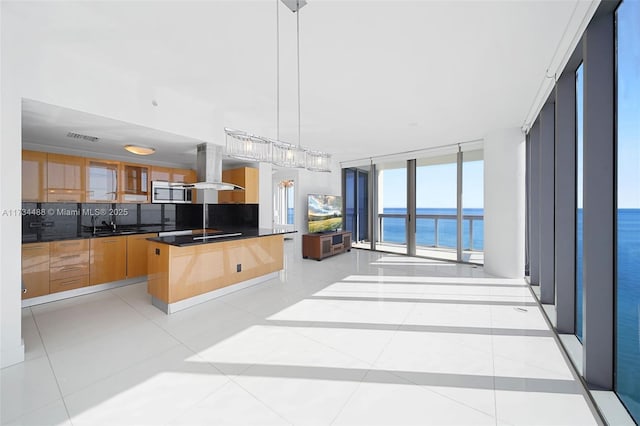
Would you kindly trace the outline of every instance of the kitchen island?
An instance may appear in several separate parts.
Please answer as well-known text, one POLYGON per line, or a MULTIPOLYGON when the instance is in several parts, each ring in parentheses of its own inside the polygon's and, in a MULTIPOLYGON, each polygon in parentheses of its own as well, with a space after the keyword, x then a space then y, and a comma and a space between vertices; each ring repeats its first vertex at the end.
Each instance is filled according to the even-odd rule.
POLYGON ((283 266, 284 235, 292 232, 287 230, 254 228, 252 229, 236 229, 189 235, 181 235, 153 238, 148 239, 148 292, 152 297, 152 304, 167 314, 178 311, 237 290, 275 278, 283 266))

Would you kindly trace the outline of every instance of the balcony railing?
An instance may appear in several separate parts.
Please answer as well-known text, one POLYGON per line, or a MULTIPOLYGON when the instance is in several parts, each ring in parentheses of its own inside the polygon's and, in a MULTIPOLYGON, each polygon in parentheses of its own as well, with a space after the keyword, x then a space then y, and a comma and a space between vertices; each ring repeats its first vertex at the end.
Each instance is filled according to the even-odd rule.
MULTIPOLYGON (((428 247, 446 247, 455 248, 455 243, 453 246, 440 244, 440 221, 452 221, 455 223, 457 220, 457 215, 453 214, 416 214, 416 223, 421 220, 432 220, 434 223, 433 233, 434 233, 434 245, 426 245, 428 247)), ((404 223, 403 230, 406 230, 407 222, 407 214, 400 214, 383 213, 379 214, 378 213, 381 242, 397 242, 399 241, 384 240, 384 223, 384 219, 403 219, 404 223)), ((468 241, 467 250, 475 250, 473 241, 474 237, 474 221, 484 221, 484 215, 462 215, 463 223, 467 220, 469 224, 468 241)), ((420 240, 418 233, 419 229, 417 231, 417 240, 420 240)), ((424 247, 426 244, 417 244, 424 247)), ((463 227, 463 237, 465 233, 465 231, 463 227)), ((457 231, 454 231, 454 236, 457 231)))

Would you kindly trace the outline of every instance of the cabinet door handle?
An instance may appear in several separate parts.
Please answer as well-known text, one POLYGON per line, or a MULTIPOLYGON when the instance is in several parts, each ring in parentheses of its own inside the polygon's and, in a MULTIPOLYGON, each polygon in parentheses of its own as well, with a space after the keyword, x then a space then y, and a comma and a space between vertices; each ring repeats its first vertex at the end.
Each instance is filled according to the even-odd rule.
POLYGON ((83 269, 82 267, 78 266, 70 266, 68 267, 64 267, 60 270, 63 271, 71 271, 76 270, 83 269))
POLYGON ((70 255, 60 256, 61 259, 68 259, 78 257, 81 255, 79 254, 73 254, 75 255, 70 255))
POLYGON ((72 284, 80 282, 80 279, 75 279, 71 280, 60 282, 60 285, 63 286, 72 284))
POLYGON ((42 249, 46 246, 36 245, 31 245, 27 246, 23 246, 22 249, 25 250, 35 250, 42 249))
POLYGON ((105 240, 107 241, 102 241, 104 245, 105 244, 111 244, 119 242, 116 240, 105 240))
POLYGON ((77 242, 63 242, 61 243, 57 243, 61 246, 72 246, 79 245, 79 243, 77 242))

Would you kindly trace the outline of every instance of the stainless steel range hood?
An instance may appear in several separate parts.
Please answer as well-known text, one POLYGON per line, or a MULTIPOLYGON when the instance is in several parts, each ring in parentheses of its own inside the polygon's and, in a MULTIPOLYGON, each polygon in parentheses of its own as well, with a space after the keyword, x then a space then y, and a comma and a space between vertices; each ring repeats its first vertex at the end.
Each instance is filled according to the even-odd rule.
POLYGON ((198 182, 189 184, 187 183, 175 183, 170 185, 188 189, 207 190, 243 190, 246 188, 230 183, 222 182, 222 166, 223 146, 207 143, 202 143, 197 146, 197 176, 198 182))

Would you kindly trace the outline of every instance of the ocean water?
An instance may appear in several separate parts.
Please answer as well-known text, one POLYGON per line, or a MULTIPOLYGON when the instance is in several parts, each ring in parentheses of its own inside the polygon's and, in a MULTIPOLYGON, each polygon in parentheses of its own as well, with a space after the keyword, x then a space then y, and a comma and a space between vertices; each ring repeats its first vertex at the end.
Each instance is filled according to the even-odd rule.
MULTIPOLYGON (((446 219, 438 219, 437 247, 456 249, 457 236, 456 215, 456 208, 445 208, 441 209, 431 208, 418 208, 416 214, 421 215, 446 215, 451 217, 446 219)), ((406 222, 404 218, 382 218, 381 237, 383 242, 406 244, 406 222)), ((463 220, 463 249, 483 250, 484 234, 484 220, 473 220, 472 226, 469 220, 463 220), (473 233, 473 241, 471 241, 471 226, 473 233)), ((416 222, 416 242, 418 246, 436 247, 435 220, 430 218, 418 218, 416 222)), ((384 208, 383 214, 406 214, 406 208, 384 208)), ((483 215, 483 209, 463 209, 463 215, 483 215)))
MULTIPOLYGON (((616 388, 617 392, 627 407, 636 417, 640 416, 640 209, 619 209, 617 217, 617 256, 616 335, 616 388)), ((588 329, 584 334, 588 337, 588 329)))

